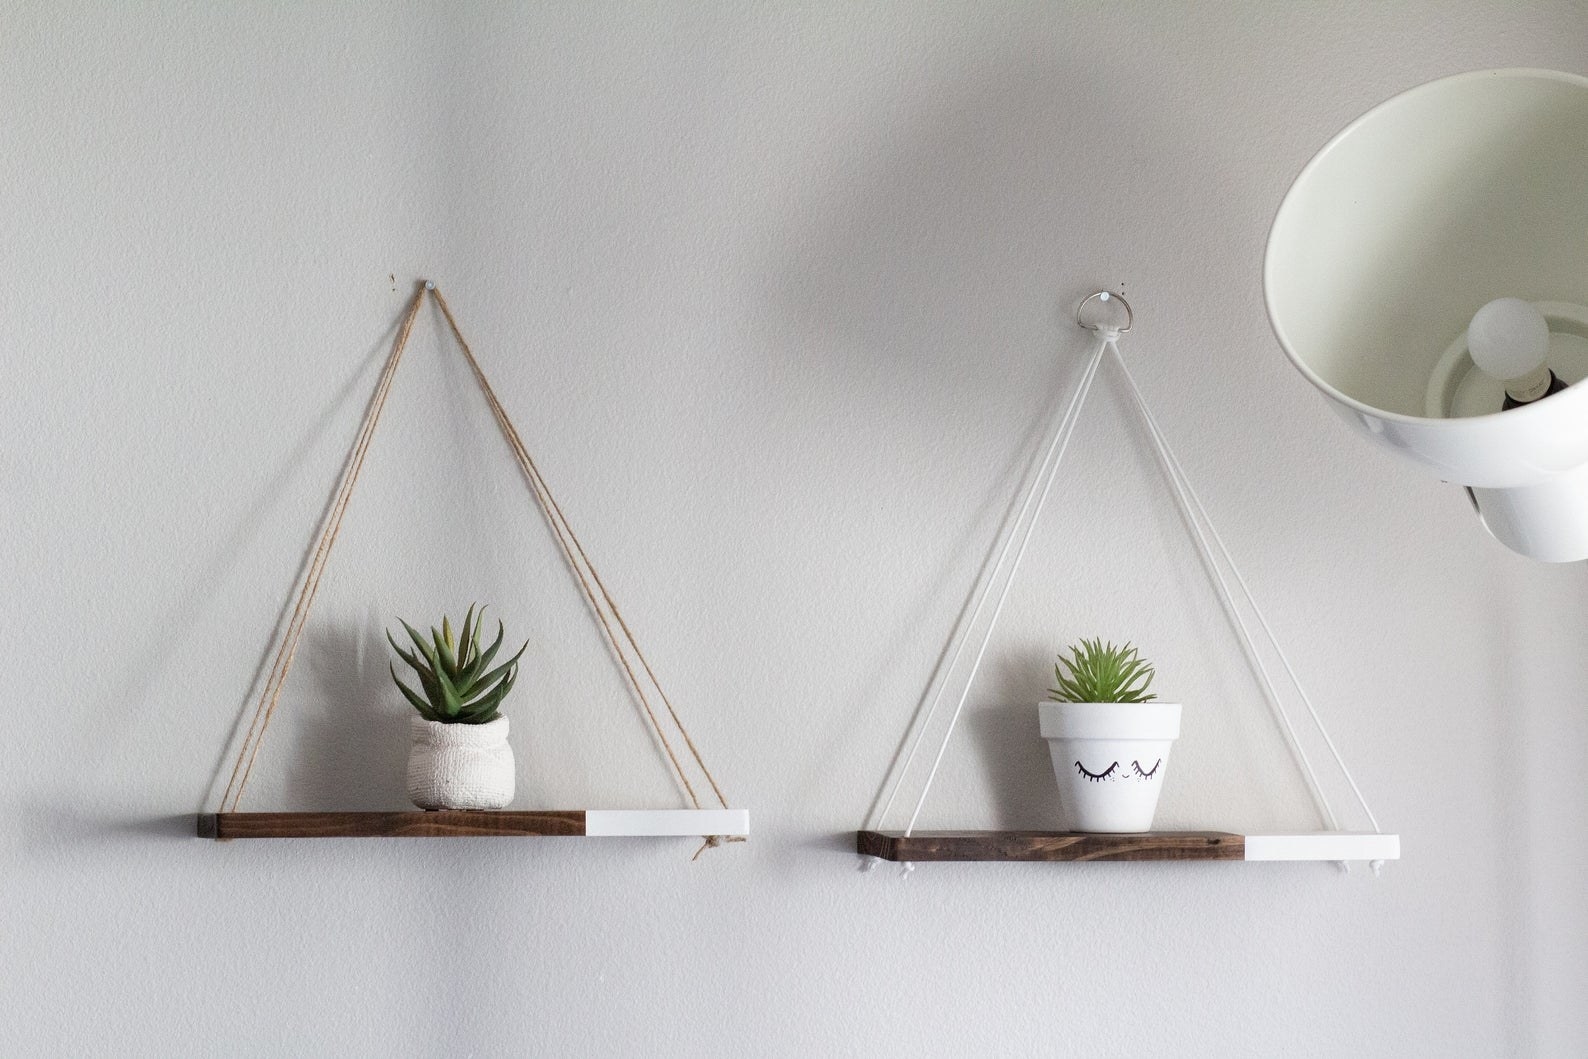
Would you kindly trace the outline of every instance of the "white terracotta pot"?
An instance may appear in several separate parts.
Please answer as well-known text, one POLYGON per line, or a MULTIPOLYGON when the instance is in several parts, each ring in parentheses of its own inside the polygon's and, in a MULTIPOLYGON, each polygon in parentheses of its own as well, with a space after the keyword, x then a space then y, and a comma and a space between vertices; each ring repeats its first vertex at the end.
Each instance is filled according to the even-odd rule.
POLYGON ((1176 703, 1066 703, 1046 701, 1039 704, 1040 731, 1048 743, 1063 806, 1072 830, 1088 832, 1132 833, 1150 831, 1167 766, 1171 744, 1179 733, 1181 705, 1176 703))
POLYGON ((435 723, 414 714, 411 719, 412 744, 407 773, 408 795, 422 809, 455 809, 478 810, 505 808, 511 801, 515 792, 516 771, 513 753, 507 741, 509 722, 505 716, 485 724, 435 723))

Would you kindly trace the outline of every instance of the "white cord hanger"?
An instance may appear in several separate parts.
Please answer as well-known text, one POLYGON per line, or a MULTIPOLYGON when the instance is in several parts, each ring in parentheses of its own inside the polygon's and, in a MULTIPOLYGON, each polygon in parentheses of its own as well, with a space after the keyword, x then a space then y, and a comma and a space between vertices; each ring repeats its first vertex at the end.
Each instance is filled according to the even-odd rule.
MULTIPOLYGON (((972 654, 968 671, 904 832, 907 839, 914 831, 1105 353, 1112 352, 1187 525, 1251 660, 1272 713, 1301 768, 1308 790, 1329 830, 1340 831, 1337 817, 1285 709, 1274 679, 1238 604, 1222 567, 1226 567, 1375 834, 1382 834, 1377 820, 1120 355, 1117 339, 1133 327, 1133 311, 1122 295, 1104 290, 1089 295, 1077 306, 1076 325, 1096 333, 1097 339, 1075 392, 1055 427, 1050 432, 1027 494, 996 549, 997 558, 949 653, 947 665, 877 819, 877 828, 883 827, 905 780, 910 773, 961 659, 965 656, 972 632, 991 599, 991 615, 972 654), (1107 311, 1115 303, 1124 309, 1123 325, 1107 311), (1111 315, 1116 322, 1096 318, 1111 315)), ((879 862, 874 856, 862 859, 867 871, 879 862)), ((1371 861, 1376 875, 1382 869, 1383 860, 1371 861)), ((913 871, 913 864, 904 861, 901 871, 913 871)))

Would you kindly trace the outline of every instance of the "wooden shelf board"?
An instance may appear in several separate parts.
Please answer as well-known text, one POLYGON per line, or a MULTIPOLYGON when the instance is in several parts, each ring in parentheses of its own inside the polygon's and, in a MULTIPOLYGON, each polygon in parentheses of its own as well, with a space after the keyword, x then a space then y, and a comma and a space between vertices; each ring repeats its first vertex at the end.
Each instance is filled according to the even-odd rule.
POLYGON ((1222 832, 1176 831, 1129 834, 1023 831, 921 831, 907 837, 900 831, 858 831, 857 852, 889 861, 1083 861, 1302 860, 1319 861, 1399 859, 1399 836, 1370 833, 1325 832, 1301 834, 1247 836, 1222 832))
POLYGON ((748 836, 747 810, 664 810, 460 811, 434 811, 362 812, 263 812, 201 814, 197 820, 198 836, 222 840, 251 838, 392 837, 648 837, 706 835, 748 836))
POLYGON ((1011 831, 920 831, 908 837, 897 831, 861 831, 856 834, 858 852, 894 861, 1039 861, 1242 860, 1244 839, 1238 835, 1216 832, 1152 832, 1136 834, 1101 834, 1070 832, 1011 831))

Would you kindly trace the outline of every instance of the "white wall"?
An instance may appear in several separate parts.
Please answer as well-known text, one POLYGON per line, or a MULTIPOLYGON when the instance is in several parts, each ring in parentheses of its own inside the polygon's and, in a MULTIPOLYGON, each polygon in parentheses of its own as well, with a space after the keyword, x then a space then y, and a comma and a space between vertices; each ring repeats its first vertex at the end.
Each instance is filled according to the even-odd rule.
MULTIPOLYGON (((5 715, 0 731, 0 1053, 96 1055, 1573 1054, 1588 1031, 1584 810, 1584 569, 1529 565, 1485 538, 1460 495, 1351 438, 1280 354, 1263 317, 1258 268, 1268 221, 1291 177, 1327 136, 1379 99, 1447 72, 1514 64, 1587 72, 1588 9, 1569 3, 1234 4, 66 5, 8 3, 0 13, 0 481, 5 715), (424 275, 439 282, 735 803, 753 810, 754 839, 689 863, 689 841, 200 842, 187 836, 214 782, 404 302, 424 275), (851 848, 976 576, 1043 418, 1074 381, 1086 341, 1066 320, 1079 295, 1121 286, 1139 311, 1125 351, 1385 824, 1404 835, 1406 857, 1378 879, 1321 865, 962 866, 860 875, 851 848)), ((405 717, 385 674, 385 626, 486 599, 531 643, 512 714, 525 806, 677 805, 677 798, 454 351, 427 312, 405 363, 245 808, 400 806, 405 717)), ((1105 378, 923 823, 936 826, 1055 825, 1032 707, 1060 642, 1093 633, 1140 641, 1189 715, 1164 806, 1166 822, 1209 827, 1314 827, 1297 781, 1110 379, 1105 378)))

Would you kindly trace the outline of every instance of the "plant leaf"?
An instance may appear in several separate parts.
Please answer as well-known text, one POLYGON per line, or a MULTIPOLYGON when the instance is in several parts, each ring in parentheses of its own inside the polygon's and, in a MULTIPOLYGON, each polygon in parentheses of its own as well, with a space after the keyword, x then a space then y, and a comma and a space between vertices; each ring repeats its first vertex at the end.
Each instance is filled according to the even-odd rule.
POLYGON ((475 604, 471 603, 460 632, 458 655, 458 659, 461 669, 466 670, 473 656, 478 653, 478 628, 474 628, 471 636, 471 627, 475 608, 475 604))
POLYGON ((399 619, 408 633, 419 649, 421 654, 434 670, 439 668, 439 660, 432 645, 408 623, 399 619))
POLYGON ((445 720, 445 697, 433 671, 426 669, 418 673, 420 682, 433 711, 437 713, 439 719, 445 720))
POLYGON ((506 631, 499 620, 499 630, 496 640, 483 654, 478 656, 460 675, 460 679, 465 683, 472 686, 478 683, 478 675, 489 665, 501 646, 506 631))
POLYGON ((394 682, 410 703, 426 720, 437 721, 441 720, 424 700, 407 687, 396 674, 394 667, 389 666, 394 682))
POLYGON ((389 642, 402 660, 416 670, 420 670, 424 667, 411 652, 405 650, 400 646, 396 642, 388 630, 386 634, 389 642))
POLYGON ((444 712, 447 718, 455 718, 463 707, 463 701, 445 671, 438 670, 435 675, 437 684, 442 695, 444 712))
POLYGON ((488 687, 514 666, 527 647, 527 641, 513 657, 472 683, 475 687, 484 688, 488 687))
POLYGON ((459 670, 456 658, 450 643, 450 627, 446 636, 441 632, 432 627, 436 650, 442 668, 446 670, 447 675, 453 678, 457 677, 459 670))
POLYGON ((491 691, 471 705, 471 707, 493 712, 512 687, 516 679, 517 673, 516 668, 491 691))

